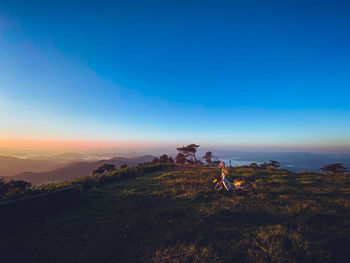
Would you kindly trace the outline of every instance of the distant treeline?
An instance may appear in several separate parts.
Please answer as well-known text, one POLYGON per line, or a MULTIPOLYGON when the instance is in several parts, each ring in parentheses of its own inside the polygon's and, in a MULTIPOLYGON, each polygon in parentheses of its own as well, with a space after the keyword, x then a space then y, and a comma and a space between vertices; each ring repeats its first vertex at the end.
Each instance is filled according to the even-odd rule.
MULTIPOLYGON (((159 157, 155 157, 152 162, 154 164, 159 163, 163 163, 174 164, 172 163, 181 164, 203 165, 212 166, 218 166, 221 162, 218 157, 214 156, 214 154, 210 151, 206 152, 203 158, 205 162, 203 162, 197 158, 196 154, 198 149, 201 145, 193 144, 188 145, 177 148, 178 154, 176 155, 175 160, 171 157, 165 154, 164 154, 159 157)), ((271 169, 280 167, 280 163, 271 159, 269 163, 264 163, 260 164, 254 163, 251 164, 247 167, 258 169, 256 168, 266 169, 270 168, 271 169)), ((106 168, 100 167, 104 169, 106 168)))

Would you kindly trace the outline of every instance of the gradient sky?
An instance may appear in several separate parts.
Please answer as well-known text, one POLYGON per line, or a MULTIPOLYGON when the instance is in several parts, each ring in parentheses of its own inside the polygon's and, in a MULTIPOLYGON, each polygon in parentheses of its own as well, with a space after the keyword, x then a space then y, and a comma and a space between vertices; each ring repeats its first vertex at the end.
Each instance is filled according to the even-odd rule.
POLYGON ((304 149, 324 151, 350 151, 350 1, 342 1, 131 1, 34 1, 0 0, 0 141, 3 146, 20 145, 21 140, 43 141, 86 141, 142 143, 151 145, 197 143, 210 146, 238 148, 285 149, 304 149))

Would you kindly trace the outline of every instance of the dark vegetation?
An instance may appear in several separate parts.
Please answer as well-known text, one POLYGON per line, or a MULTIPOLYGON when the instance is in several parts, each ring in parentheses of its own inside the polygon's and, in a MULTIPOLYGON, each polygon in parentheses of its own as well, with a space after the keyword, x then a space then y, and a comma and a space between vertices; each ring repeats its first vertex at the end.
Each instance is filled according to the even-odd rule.
POLYGON ((345 168, 343 163, 333 163, 335 164, 330 164, 325 166, 319 169, 322 171, 322 172, 334 175, 346 173, 347 171, 347 169, 345 168))
POLYGON ((209 152, 206 152, 204 156, 202 158, 204 159, 207 166, 215 166, 215 167, 219 166, 220 162, 221 162, 218 157, 214 156, 212 152, 211 151, 207 151, 209 152))
POLYGON ((20 180, 17 181, 13 180, 7 181, 7 182, 1 179, 0 180, 0 200, 8 199, 23 196, 30 193, 32 191, 32 187, 31 183, 20 180))
POLYGON ((152 161, 153 164, 159 163, 163 163, 174 164, 174 162, 173 158, 168 156, 169 155, 164 154, 162 155, 158 158, 159 157, 155 157, 152 161))
POLYGON ((214 157, 211 151, 207 151, 209 152, 206 152, 204 156, 203 157, 203 158, 208 166, 212 166, 212 162, 214 157))
MULTIPOLYGON (((92 172, 94 175, 102 173, 107 172, 115 171, 116 170, 116 166, 113 164, 103 164, 103 165, 99 167, 92 172)), ((127 164, 124 164, 120 167, 122 168, 126 168, 128 166, 123 166, 127 164)))
POLYGON ((280 168, 280 164, 279 162, 274 160, 270 160, 269 163, 263 162, 265 163, 260 164, 260 165, 256 163, 252 163, 248 166, 247 167, 255 169, 278 169, 280 168))

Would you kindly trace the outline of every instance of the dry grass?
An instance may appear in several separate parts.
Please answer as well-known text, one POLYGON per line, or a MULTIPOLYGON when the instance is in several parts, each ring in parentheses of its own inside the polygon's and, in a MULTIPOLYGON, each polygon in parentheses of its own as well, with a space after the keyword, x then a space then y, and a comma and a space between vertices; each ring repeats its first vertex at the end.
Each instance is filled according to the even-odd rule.
POLYGON ((163 249, 157 249, 154 256, 153 261, 155 263, 186 263, 184 262, 193 263, 207 263, 205 262, 219 263, 220 261, 218 255, 216 255, 211 247, 199 248, 192 244, 193 245, 183 245, 175 246, 163 249))

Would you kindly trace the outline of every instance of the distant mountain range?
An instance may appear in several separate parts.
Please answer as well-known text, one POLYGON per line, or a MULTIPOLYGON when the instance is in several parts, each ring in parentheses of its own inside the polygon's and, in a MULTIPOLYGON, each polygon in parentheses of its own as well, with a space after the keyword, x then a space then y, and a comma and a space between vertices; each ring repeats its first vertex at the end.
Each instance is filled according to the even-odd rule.
MULTIPOLYGON (((21 172, 13 176, 8 176, 4 178, 8 179, 17 180, 22 180, 30 182, 33 184, 38 185, 49 183, 57 183, 72 179, 76 177, 80 177, 89 175, 95 169, 104 164, 114 164, 117 168, 123 164, 131 165, 135 165, 139 163, 148 162, 152 160, 155 156, 148 155, 133 158, 115 157, 111 159, 107 159, 94 161, 83 161, 71 162, 63 166, 56 169, 49 170, 37 172, 21 172)), ((47 166, 48 164, 45 162, 41 162, 47 166)))
POLYGON ((7 176, 11 176, 21 172, 30 171, 36 172, 40 172, 45 171, 49 169, 53 169, 58 168, 58 166, 62 164, 56 161, 50 160, 36 160, 24 158, 20 158, 7 156, 0 156, 0 176, 4 177, 7 176))

